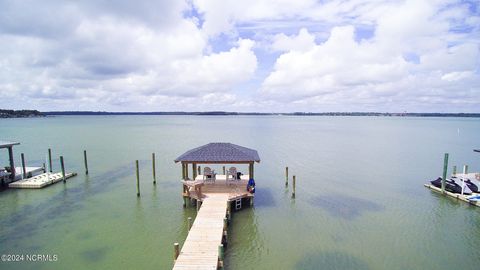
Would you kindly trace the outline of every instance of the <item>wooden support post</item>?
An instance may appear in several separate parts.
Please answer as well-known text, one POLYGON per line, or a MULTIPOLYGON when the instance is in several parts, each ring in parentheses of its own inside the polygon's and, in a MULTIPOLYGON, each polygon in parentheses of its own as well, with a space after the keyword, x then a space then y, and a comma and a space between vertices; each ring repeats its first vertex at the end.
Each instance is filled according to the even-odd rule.
POLYGON ((174 261, 177 259, 180 253, 179 247, 179 243, 174 243, 174 261))
POLYGON ((224 248, 223 244, 220 244, 218 247, 218 254, 219 264, 220 268, 223 268, 224 252, 224 248))
POLYGON ((285 170, 285 175, 286 179, 285 184, 286 188, 288 185, 288 165, 285 170))
POLYGON ((152 153, 152 165, 153 181, 154 186, 156 183, 156 173, 155 158, 155 153, 152 153))
POLYGON ((229 201, 227 205, 227 219, 229 223, 231 220, 231 202, 229 201))
POLYGON ((63 181, 65 184, 66 182, 65 169, 63 156, 60 156, 60 161, 62 175, 63 181))
POLYGON ((466 174, 468 174, 468 165, 464 165, 463 170, 464 177, 466 177, 466 174))
POLYGON ((84 160, 85 170, 85 174, 88 175, 88 166, 87 153, 85 149, 84 151, 84 160))
POLYGON ((453 166, 453 171, 452 175, 455 177, 456 177, 457 171, 457 166, 455 166, 457 165, 453 166))
POLYGON ((254 163, 252 162, 253 163, 249 163, 249 177, 250 179, 254 179, 254 163))
POLYGON ((45 172, 46 174, 46 163, 44 162, 42 166, 44 174, 45 172))
POLYGON ((186 166, 185 169, 185 180, 188 180, 189 178, 188 170, 189 172, 188 167, 188 163, 186 163, 185 166, 186 166))
POLYGON ((227 174, 226 173, 225 166, 223 166, 223 175, 227 174))
POLYGON ((141 196, 140 195, 140 187, 139 172, 139 162, 140 161, 136 160, 136 172, 137 188, 137 197, 141 196))
POLYGON ((292 186, 293 184, 292 198, 295 198, 296 194, 295 195, 296 191, 296 177, 297 176, 293 175, 292 186))
POLYGON ((26 170, 26 166, 25 162, 24 153, 21 153, 22 170, 22 174, 24 175, 22 175, 24 179, 27 178, 28 178, 26 170))
POLYGON ((198 175, 201 175, 201 166, 198 166, 198 175))
POLYGON ((13 148, 11 145, 9 148, 8 146, 9 161, 11 173, 10 178, 11 181, 14 181, 15 179, 16 172, 15 170, 14 159, 13 152, 13 148))
POLYGON ((48 156, 49 168, 50 172, 53 172, 52 165, 52 153, 50 147, 48 150, 48 156))
POLYGON ((442 193, 446 192, 445 191, 445 186, 447 174, 448 166, 448 162, 449 154, 447 153, 445 153, 444 158, 443 176, 442 178, 441 187, 442 193))
POLYGON ((192 226, 192 217, 188 217, 188 230, 190 230, 192 226))
POLYGON ((182 165, 182 180, 183 180, 187 179, 185 177, 185 164, 184 163, 180 164, 182 165))
POLYGON ((197 167, 196 163, 193 163, 192 166, 192 172, 193 180, 195 181, 197 174, 197 167))

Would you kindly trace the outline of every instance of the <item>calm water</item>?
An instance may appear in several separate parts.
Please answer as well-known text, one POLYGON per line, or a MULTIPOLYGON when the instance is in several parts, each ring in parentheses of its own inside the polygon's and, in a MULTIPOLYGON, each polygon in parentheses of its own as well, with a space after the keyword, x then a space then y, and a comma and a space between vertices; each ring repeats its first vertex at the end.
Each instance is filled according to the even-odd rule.
MULTIPOLYGON (((451 118, 323 117, 278 117, 108 116, 51 117, 38 119, 0 119, 0 139, 21 141, 22 145, 15 147, 16 165, 20 164, 20 152, 24 152, 29 165, 43 164, 48 147, 53 148, 55 171, 59 170, 58 155, 64 155, 68 170, 80 173, 77 177, 41 190, 7 190, 0 193, 0 254, 58 254, 58 262, 45 263, 0 263, 0 269, 168 269, 172 268, 173 242, 184 242, 186 235, 187 217, 195 215, 194 207, 183 209, 180 183, 181 167, 172 160, 188 149, 210 142, 230 142, 257 149, 262 160, 255 169, 258 190, 254 207, 235 213, 230 231, 229 247, 226 252, 226 269, 480 269, 480 209, 435 194, 422 186, 426 181, 441 174, 444 152, 450 152, 450 165, 470 164, 470 171, 480 171, 480 155, 471 150, 479 146, 480 120, 451 118), (284 186, 284 168, 287 164, 297 177, 297 198, 293 201, 284 186), (137 200, 133 161, 141 159, 141 198, 137 200), (158 185, 153 187, 150 156, 153 151, 157 154, 158 185), (90 175, 83 174, 83 148, 88 150, 90 175)), ((1 150, 0 164, 6 164, 7 150, 1 150)))

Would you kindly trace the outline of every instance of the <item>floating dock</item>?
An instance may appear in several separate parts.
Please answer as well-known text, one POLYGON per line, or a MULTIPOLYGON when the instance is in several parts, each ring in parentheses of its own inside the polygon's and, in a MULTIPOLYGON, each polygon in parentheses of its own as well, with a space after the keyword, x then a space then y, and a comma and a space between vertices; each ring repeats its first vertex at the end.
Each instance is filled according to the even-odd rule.
POLYGON ((203 202, 195 220, 190 230, 179 255, 174 264, 173 270, 182 270, 186 269, 193 270, 214 270, 218 268, 222 254, 220 254, 219 247, 222 243, 223 236, 225 228, 225 224, 224 220, 226 217, 228 201, 228 194, 208 194, 203 198, 203 202))
MULTIPOLYGON (((464 195, 447 191, 442 192, 441 188, 436 187, 430 184, 424 184, 425 187, 429 188, 429 189, 438 193, 447 195, 448 196, 468 203, 472 205, 480 207, 480 202, 471 201, 467 199, 469 197, 475 195, 480 195, 480 193, 473 193, 469 195, 464 195)), ((455 175, 457 179, 465 178, 466 179, 474 179, 478 177, 478 173, 470 173, 468 174, 457 174, 455 175)))
MULTIPOLYGON (((62 173, 44 173, 39 175, 29 178, 10 183, 10 184, 7 185, 11 188, 19 188, 38 189, 42 188, 46 186, 51 185, 58 182, 63 180, 63 176, 62 173)), ((66 173, 65 175, 65 179, 67 179, 77 175, 76 173, 66 173)))

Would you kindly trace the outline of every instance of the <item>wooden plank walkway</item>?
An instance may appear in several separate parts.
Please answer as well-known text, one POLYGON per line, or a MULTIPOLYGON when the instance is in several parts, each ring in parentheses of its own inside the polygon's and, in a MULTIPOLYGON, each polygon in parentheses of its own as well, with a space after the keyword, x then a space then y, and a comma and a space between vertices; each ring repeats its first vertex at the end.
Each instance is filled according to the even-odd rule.
POLYGON ((218 263, 218 248, 222 241, 224 225, 224 219, 226 215, 229 194, 207 194, 204 199, 196 218, 181 249, 179 256, 175 262, 173 269, 178 270, 188 269, 191 270, 213 270, 217 269, 218 263))

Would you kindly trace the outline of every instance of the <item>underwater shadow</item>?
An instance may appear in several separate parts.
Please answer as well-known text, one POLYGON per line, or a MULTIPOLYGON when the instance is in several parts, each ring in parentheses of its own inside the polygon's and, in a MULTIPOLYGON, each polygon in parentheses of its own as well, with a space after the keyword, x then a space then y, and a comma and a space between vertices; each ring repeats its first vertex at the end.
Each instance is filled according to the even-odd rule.
POLYGON ((295 269, 302 270, 315 270, 319 269, 328 270, 367 270, 371 269, 366 262, 359 258, 351 255, 347 253, 338 251, 328 251, 330 252, 310 253, 306 255, 299 261, 295 264, 295 269))
POLYGON ((331 215, 335 217, 351 220, 356 218, 360 216, 366 212, 373 211, 382 211, 386 208, 384 206, 374 202, 365 199, 353 197, 347 195, 337 194, 330 194, 326 195, 320 195, 315 197, 308 202, 315 207, 319 207, 327 211, 331 215))

